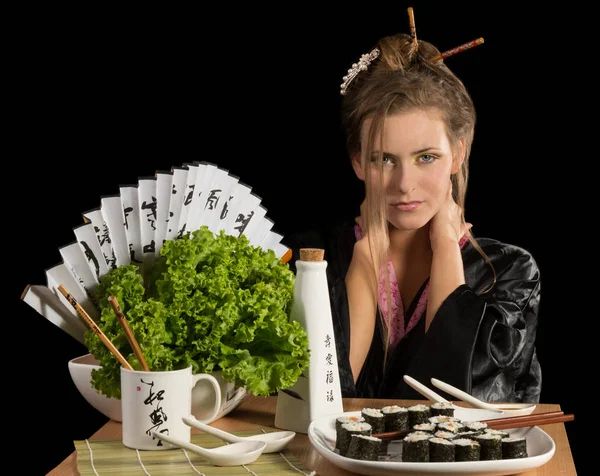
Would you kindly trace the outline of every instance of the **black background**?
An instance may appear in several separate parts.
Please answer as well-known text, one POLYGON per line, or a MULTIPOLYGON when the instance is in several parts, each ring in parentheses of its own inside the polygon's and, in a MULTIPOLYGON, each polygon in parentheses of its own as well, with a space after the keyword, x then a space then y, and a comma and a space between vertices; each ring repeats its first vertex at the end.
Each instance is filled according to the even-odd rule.
MULTIPOLYGON (((7 366, 18 369, 13 384, 5 385, 17 415, 24 415, 29 426, 18 424, 33 444, 24 448, 37 455, 30 461, 43 474, 58 464, 73 450, 73 440, 89 437, 107 420, 85 402, 71 383, 66 362, 87 350, 19 299, 26 284, 45 284, 44 270, 60 262, 58 248, 74 240, 72 228, 82 223, 82 213, 99 206, 101 196, 118 193, 118 185, 137 183, 139 177, 197 160, 206 160, 228 170, 253 188, 281 234, 351 215, 361 199, 361 187, 347 160, 339 120, 339 86, 348 68, 382 36, 408 30, 407 6, 414 6, 418 37, 446 50, 483 36, 486 43, 446 60, 471 91, 478 113, 466 214, 476 236, 489 236, 525 247, 536 257, 543 275, 537 351, 543 368, 542 403, 559 403, 565 412, 575 413, 581 398, 574 372, 561 370, 581 367, 580 322, 589 312, 580 292, 586 260, 579 242, 593 224, 584 214, 588 187, 583 182, 593 162, 588 129, 579 111, 591 105, 584 93, 589 76, 591 48, 585 49, 583 24, 590 11, 559 8, 514 8, 506 3, 484 2, 475 6, 414 2, 410 4, 358 4, 350 11, 346 3, 327 12, 301 5, 260 9, 255 5, 210 10, 183 10, 156 8, 34 10, 15 15, 10 49, 15 65, 7 76, 14 80, 7 138, 14 143, 5 162, 5 206, 11 213, 4 227, 10 289, 9 334, 5 335, 6 344, 18 345, 18 353, 7 354, 7 366)), ((577 464, 581 455, 575 421, 565 424, 577 464)))

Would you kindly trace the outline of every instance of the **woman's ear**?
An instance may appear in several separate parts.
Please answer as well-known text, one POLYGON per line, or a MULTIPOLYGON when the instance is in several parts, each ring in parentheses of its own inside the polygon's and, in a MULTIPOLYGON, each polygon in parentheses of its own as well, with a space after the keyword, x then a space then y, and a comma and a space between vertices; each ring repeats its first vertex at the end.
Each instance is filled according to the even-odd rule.
POLYGON ((466 147, 465 139, 461 138, 458 145, 457 153, 453 155, 451 174, 453 175, 459 172, 465 159, 466 147))
POLYGON ((356 153, 351 156, 351 162, 356 175, 362 181, 366 180, 365 179, 365 172, 362 166, 360 158, 360 153, 356 153))

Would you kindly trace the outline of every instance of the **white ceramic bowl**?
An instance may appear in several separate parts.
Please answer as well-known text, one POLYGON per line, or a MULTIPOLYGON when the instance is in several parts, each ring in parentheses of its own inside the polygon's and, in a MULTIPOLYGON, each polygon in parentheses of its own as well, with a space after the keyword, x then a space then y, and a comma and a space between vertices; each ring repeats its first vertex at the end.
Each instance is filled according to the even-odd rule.
MULTIPOLYGON (((122 422, 121 403, 120 399, 110 398, 97 392, 91 385, 91 370, 100 368, 99 364, 92 354, 86 354, 68 361, 69 372, 76 387, 88 403, 97 410, 109 418, 118 422, 122 422)), ((236 387, 234 383, 227 382, 223 379, 220 371, 211 373, 217 380, 221 388, 221 408, 216 417, 209 421, 205 420, 209 411, 202 408, 213 408, 213 402, 206 402, 202 395, 204 391, 204 385, 210 385, 202 380, 192 390, 192 414, 195 418, 208 424, 219 419, 229 413, 239 405, 246 394, 245 387, 236 387)))

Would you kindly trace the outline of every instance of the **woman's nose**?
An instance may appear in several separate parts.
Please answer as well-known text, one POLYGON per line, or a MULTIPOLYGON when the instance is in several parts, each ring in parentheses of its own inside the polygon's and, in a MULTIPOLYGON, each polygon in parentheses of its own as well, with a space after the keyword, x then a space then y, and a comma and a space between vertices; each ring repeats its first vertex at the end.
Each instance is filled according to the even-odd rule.
POLYGON ((413 168, 409 165, 405 166, 398 167, 394 174, 393 181, 394 186, 396 190, 401 193, 408 193, 416 188, 417 172, 411 169, 413 168))

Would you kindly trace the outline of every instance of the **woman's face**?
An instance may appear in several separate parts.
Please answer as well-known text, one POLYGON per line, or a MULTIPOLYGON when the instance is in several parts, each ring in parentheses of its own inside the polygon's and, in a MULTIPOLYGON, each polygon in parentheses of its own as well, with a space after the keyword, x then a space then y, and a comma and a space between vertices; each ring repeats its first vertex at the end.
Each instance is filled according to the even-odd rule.
MULTIPOLYGON (((415 230, 427 224, 438 211, 447 195, 451 174, 457 172, 460 164, 453 160, 453 156, 443 121, 438 111, 432 109, 426 110, 414 109, 404 113, 387 116, 384 125, 383 145, 376 140, 372 157, 361 157, 370 169, 370 183, 372 187, 379 187, 377 164, 380 149, 383 153, 383 185, 389 221, 396 229, 407 230, 415 230)), ((366 120, 361 133, 362 155, 366 155, 366 147, 369 127, 371 120, 366 120)), ((357 175, 362 181, 367 177, 359 161, 359 157, 355 157, 352 162, 357 175)))

